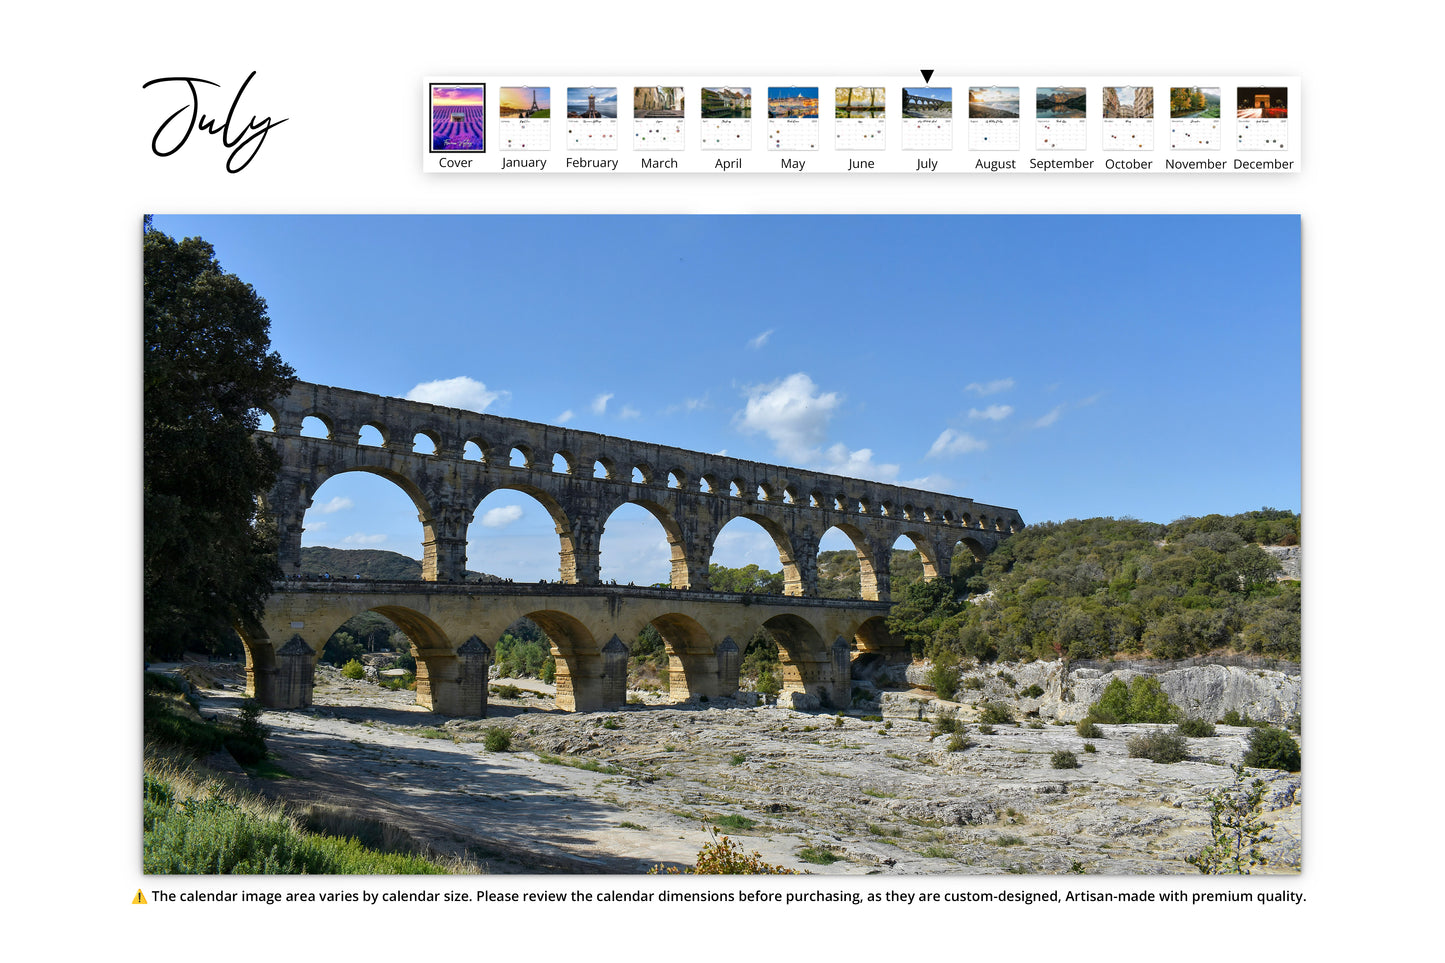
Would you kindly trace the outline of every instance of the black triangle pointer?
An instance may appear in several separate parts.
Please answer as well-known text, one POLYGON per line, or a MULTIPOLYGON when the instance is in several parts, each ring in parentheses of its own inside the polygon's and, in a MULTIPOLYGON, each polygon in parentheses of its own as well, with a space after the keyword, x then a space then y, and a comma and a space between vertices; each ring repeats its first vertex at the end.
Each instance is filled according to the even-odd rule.
POLYGON ((926 84, 929 82, 934 71, 933 69, 921 69, 921 73, 926 84))

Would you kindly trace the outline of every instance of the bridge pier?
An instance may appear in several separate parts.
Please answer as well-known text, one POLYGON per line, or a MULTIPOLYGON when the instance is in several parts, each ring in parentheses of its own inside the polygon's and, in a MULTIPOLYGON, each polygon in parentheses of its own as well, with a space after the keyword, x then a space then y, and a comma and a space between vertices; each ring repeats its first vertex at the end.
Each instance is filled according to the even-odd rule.
POLYGON ((267 708, 278 709, 304 708, 312 704, 316 655, 299 634, 295 634, 281 648, 246 646, 247 685, 246 694, 267 708))
POLYGON ((851 705, 851 645, 840 636, 829 650, 820 652, 811 650, 799 653, 787 649, 789 658, 782 664, 782 688, 780 702, 802 708, 810 708, 814 698, 819 707, 826 709, 843 709, 851 705))
POLYGON ((454 653, 447 651, 426 654, 417 660, 416 685, 417 704, 443 715, 471 718, 481 718, 487 716, 487 702, 492 651, 474 635, 454 653))

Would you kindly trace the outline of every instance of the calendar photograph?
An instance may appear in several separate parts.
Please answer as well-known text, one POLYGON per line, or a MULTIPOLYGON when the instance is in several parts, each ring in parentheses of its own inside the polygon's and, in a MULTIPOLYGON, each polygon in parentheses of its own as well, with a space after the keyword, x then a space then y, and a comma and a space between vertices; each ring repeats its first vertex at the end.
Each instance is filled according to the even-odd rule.
POLYGON ((1283 119, 1288 117, 1288 90, 1283 87, 1240 87, 1237 92, 1237 110, 1236 115, 1238 119, 1283 119))
POLYGON ((918 119, 952 119, 952 88, 944 87, 915 87, 902 89, 902 113, 905 118, 918 119))
POLYGON ((1108 86, 1103 88, 1103 100, 1102 115, 1104 119, 1153 119, 1153 87, 1117 86, 1108 86))
POLYGON ((1036 117, 1040 119, 1064 119, 1085 118, 1087 114, 1087 98, 1085 89, 1081 87, 1039 87, 1036 92, 1036 117))
POLYGON ((1220 89, 1215 87, 1175 87, 1170 90, 1170 119, 1212 119, 1221 117, 1220 98, 1220 89))
POLYGON ((502 119, 550 119, 550 87, 507 87, 500 87, 499 114, 502 119))
POLYGON ((885 117, 885 89, 881 87, 835 87, 835 119, 878 119, 885 117))
POLYGON ((768 87, 768 118, 815 119, 819 117, 819 87, 768 87))
POLYGON ((616 119, 618 115, 618 90, 614 87, 581 87, 567 89, 567 115, 569 119, 616 119))
POLYGON ((485 152, 486 102, 485 85, 447 85, 434 83, 430 85, 431 107, 431 152, 485 152))
POLYGON ((707 873, 719 867, 853 880, 852 893, 926 876, 1191 878, 1235 867, 1296 877, 1304 861, 1304 790, 1301 463, 1301 221, 1297 215, 1118 216, 736 215, 215 216, 179 213, 146 219, 143 258, 144 695, 138 730, 134 867, 153 877, 193 874, 578 876, 707 873), (1205 251, 1248 251, 1248 281, 1181 298, 1178 264, 1205 251), (1047 262, 1067 284, 1012 283, 1047 262))
POLYGON ((751 118, 751 87, 703 87, 701 91, 701 116, 705 119, 751 118))
POLYGON ((1017 119, 1019 115, 1019 87, 970 87, 968 105, 970 119, 1017 119))
POLYGON ((656 118, 679 119, 684 118, 684 89, 678 86, 634 87, 633 110, 633 118, 648 119, 656 118))

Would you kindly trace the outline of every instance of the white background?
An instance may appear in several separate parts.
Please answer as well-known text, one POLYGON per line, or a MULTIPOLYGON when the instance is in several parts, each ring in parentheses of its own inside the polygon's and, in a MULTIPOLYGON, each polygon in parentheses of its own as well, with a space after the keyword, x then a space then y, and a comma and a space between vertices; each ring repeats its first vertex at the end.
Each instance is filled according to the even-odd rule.
MULTIPOLYGON (((1258 953, 1416 955, 1439 853, 1433 677, 1442 632, 1429 607, 1435 525, 1431 502, 1440 432, 1430 401, 1439 354, 1437 137, 1417 96, 1432 89, 1438 14, 1406 20, 1392 3, 1357 8, 1262 2, 1179 5, 1030 4, 1027 8, 878 4, 541 4, 529 6, 252 3, 213 10, 189 3, 9 10, 3 32, 4 185, 10 217, 5 265, 8 541, 12 598, 5 696, 9 843, 4 881, 9 919, 60 949, 237 958, 293 949, 558 957, 864 955, 1214 958, 1258 953), (129 906, 139 874, 139 228, 144 212, 838 212, 1258 212, 1303 214, 1307 759, 1304 876, 1267 884, 1307 893, 1304 907, 859 908, 579 907, 536 909, 129 906), (967 74, 1299 75, 1309 111, 1298 176, 875 178, 866 195, 834 178, 682 178, 425 178, 415 163, 426 125, 418 86, 426 76, 577 74, 902 74, 932 66, 936 85, 967 74), (166 161, 147 151, 159 108, 140 84, 154 77, 188 73, 234 86, 254 68, 253 104, 287 117, 243 175, 225 175, 219 145, 195 143, 166 161)), ((1159 881, 998 878, 1021 887, 1163 888, 1159 881)), ((1217 285, 1245 284, 1237 251, 1206 252, 1217 285)), ((981 881, 954 878, 899 886, 976 887, 981 881)), ((515 883, 466 879, 457 888, 515 883)), ((372 880, 370 889, 423 885, 372 880)))

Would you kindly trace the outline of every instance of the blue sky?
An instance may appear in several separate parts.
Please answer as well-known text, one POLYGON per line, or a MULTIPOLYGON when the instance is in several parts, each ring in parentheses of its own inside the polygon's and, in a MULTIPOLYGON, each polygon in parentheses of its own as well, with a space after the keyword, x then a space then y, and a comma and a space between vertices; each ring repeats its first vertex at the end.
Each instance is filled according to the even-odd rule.
MULTIPOLYGON (((1294 216, 849 216, 629 216, 301 217, 160 215, 155 226, 175 236, 204 236, 225 268, 251 283, 268 302, 274 348, 307 380, 742 457, 906 483, 1018 509, 1025 522, 1108 515, 1167 521, 1184 514, 1233 513, 1267 505, 1298 510, 1300 501, 1300 225, 1294 216)), ((420 527, 410 501, 383 479, 354 472, 322 485, 306 520, 305 544, 384 548, 420 557, 420 527)), ((468 567, 522 580, 557 576, 556 535, 540 506, 525 495, 498 492, 482 502, 472 527, 468 567)), ((661 528, 640 508, 623 508, 609 521, 602 543, 603 577, 642 583, 666 580, 668 554, 661 528)), ((760 528, 741 520, 724 529, 713 560, 778 568, 776 552, 760 528)), ((847 539, 833 531, 823 548, 845 548, 847 539)))

